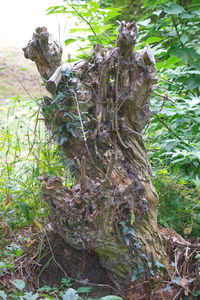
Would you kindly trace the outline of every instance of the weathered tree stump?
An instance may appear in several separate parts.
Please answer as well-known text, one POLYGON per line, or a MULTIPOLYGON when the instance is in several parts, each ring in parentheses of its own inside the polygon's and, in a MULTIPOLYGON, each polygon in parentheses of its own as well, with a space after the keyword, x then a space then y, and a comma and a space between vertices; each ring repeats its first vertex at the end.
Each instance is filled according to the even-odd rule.
POLYGON ((125 289, 144 279, 148 284, 149 294, 168 272, 168 260, 157 224, 157 214, 156 209, 158 198, 151 181, 151 171, 142 137, 142 131, 150 120, 148 98, 156 81, 154 59, 148 46, 139 52, 132 52, 136 42, 137 29, 135 23, 129 23, 121 22, 119 26, 119 33, 117 41, 117 47, 108 50, 97 44, 90 59, 72 65, 68 64, 61 66, 61 55, 62 51, 47 32, 46 28, 38 28, 32 39, 24 50, 25 57, 34 60, 42 77, 47 80, 47 88, 52 94, 52 98, 44 97, 42 105, 46 126, 52 133, 61 146, 66 156, 71 163, 71 171, 74 175, 77 183, 70 189, 64 187, 60 178, 43 178, 44 188, 44 198, 49 204, 52 210, 52 220, 55 231, 70 245, 75 249, 80 250, 90 249, 99 255, 100 262, 118 288, 125 289))

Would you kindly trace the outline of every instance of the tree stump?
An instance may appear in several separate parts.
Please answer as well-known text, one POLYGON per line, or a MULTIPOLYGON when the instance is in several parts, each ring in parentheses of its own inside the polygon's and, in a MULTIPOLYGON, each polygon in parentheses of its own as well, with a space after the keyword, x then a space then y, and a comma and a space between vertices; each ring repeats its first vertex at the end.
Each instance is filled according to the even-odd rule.
POLYGON ((93 250, 98 256, 101 264, 107 271, 109 276, 119 289, 126 289, 138 282, 147 281, 149 294, 161 283, 163 278, 169 270, 167 257, 157 223, 157 206, 158 198, 151 181, 151 170, 141 132, 150 121, 150 114, 148 100, 153 85, 156 81, 154 62, 154 58, 148 46, 138 53, 133 51, 136 41, 137 30, 135 23, 120 22, 119 27, 119 32, 115 48, 108 49, 100 45, 95 45, 93 55, 86 61, 82 61, 78 63, 61 65, 61 55, 62 51, 45 28, 38 28, 32 39, 24 50, 25 57, 34 60, 42 77, 47 80, 47 87, 53 97, 44 97, 42 107, 46 125, 62 148, 70 165, 71 171, 76 179, 76 184, 70 189, 66 188, 59 177, 49 178, 43 178, 44 199, 49 203, 52 211, 51 219, 55 230, 69 245, 78 250, 93 250))

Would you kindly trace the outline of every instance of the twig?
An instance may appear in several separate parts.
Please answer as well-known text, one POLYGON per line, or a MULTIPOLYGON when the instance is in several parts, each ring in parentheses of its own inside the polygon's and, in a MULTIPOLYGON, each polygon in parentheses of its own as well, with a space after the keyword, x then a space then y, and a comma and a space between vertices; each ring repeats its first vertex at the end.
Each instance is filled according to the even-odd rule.
POLYGON ((173 103, 175 103, 175 101, 171 98, 169 96, 160 94, 155 91, 152 91, 153 94, 155 94, 160 97, 166 99, 164 100, 168 100, 172 102, 173 103))
POLYGON ((156 114, 154 114, 156 117, 160 122, 161 123, 167 128, 169 132, 170 132, 177 138, 181 141, 182 141, 182 143, 188 146, 190 145, 187 143, 181 138, 167 125, 165 121, 164 121, 156 114))
MULTIPOLYGON (((116 98, 115 109, 114 122, 115 126, 115 130, 117 134, 117 136, 120 142, 125 149, 127 149, 130 147, 126 145, 123 141, 120 135, 118 125, 118 112, 120 108, 122 104, 119 107, 119 108, 117 107, 118 97, 118 92, 119 76, 119 57, 118 59, 118 66, 116 78, 115 87, 116 98)), ((123 101, 122 102, 123 104, 123 101)))
POLYGON ((73 5, 68 2, 70 1, 66 1, 68 4, 76 13, 90 28, 95 36, 97 37, 98 41, 100 44, 102 43, 100 39, 98 38, 96 33, 90 22, 81 15, 73 5))
POLYGON ((172 300, 176 300, 181 299, 179 297, 183 291, 184 289, 185 288, 180 288, 178 292, 174 297, 172 300))
POLYGON ((182 42, 180 38, 180 33, 179 35, 178 27, 176 23, 175 17, 172 15, 172 20, 176 33, 180 43, 183 48, 184 48, 184 44, 182 42))

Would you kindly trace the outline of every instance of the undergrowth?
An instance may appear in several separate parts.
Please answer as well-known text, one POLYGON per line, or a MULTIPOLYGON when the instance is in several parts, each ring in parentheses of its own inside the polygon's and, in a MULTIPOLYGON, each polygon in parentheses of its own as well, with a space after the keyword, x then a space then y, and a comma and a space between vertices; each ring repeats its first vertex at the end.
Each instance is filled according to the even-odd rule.
MULTIPOLYGON (((41 201, 41 187, 40 176, 44 174, 51 176, 62 176, 66 182, 71 180, 69 172, 66 170, 62 161, 62 157, 57 145, 55 145, 45 130, 40 113, 40 107, 30 99, 22 99, 17 97, 7 100, 5 104, 1 106, 2 115, 0 131, 1 131, 0 142, 0 147, 1 151, 0 158, 0 222, 9 227, 13 230, 22 226, 26 226, 35 219, 41 218, 47 216, 47 207, 41 201)), ((36 102, 40 100, 39 98, 36 102)))

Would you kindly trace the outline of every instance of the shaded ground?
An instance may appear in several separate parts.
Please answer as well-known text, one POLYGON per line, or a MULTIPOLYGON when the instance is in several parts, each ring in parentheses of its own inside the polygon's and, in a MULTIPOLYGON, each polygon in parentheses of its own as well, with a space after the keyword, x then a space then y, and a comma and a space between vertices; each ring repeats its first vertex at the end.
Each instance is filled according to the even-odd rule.
POLYGON ((16 96, 25 97, 30 97, 30 96, 38 98, 42 95, 41 81, 39 78, 37 70, 34 64, 24 58, 22 49, 4 44, 0 45, 0 101, 9 98, 16 96), (2 70, 1 68, 6 68, 2 70))

